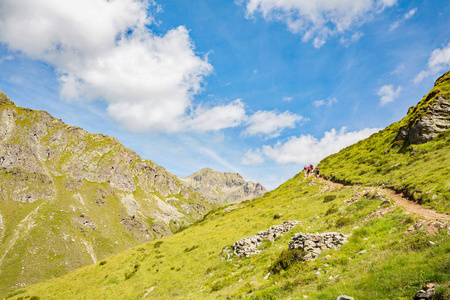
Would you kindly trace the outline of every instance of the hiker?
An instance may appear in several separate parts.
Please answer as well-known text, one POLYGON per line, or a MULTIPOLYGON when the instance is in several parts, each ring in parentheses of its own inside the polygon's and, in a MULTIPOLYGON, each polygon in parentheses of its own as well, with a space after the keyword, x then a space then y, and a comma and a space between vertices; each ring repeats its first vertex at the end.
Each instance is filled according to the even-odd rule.
POLYGON ((306 164, 304 167, 304 173, 306 177, 308 174, 308 168, 306 164))
POLYGON ((319 178, 320 176, 320 171, 318 167, 316 167, 315 170, 316 178, 319 178))

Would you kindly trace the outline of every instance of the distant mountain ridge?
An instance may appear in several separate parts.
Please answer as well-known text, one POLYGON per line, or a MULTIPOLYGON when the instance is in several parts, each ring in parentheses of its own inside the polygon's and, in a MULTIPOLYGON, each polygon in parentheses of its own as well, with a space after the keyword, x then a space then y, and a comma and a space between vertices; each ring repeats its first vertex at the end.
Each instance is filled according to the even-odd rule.
POLYGON ((223 172, 215 171, 209 168, 205 168, 181 179, 188 185, 195 190, 201 193, 210 199, 218 202, 221 204, 226 204, 235 203, 263 196, 268 190, 259 183, 255 183, 251 181, 246 181, 239 173, 223 172))
POLYGON ((115 138, 100 134, 91 134, 78 127, 68 125, 44 111, 37 111, 17 106, 0 91, 0 279, 0 290, 23 286, 64 274, 73 269, 92 263, 137 244, 167 235, 196 221, 211 209, 218 207, 217 203, 206 198, 186 185, 176 176, 151 161, 142 159, 139 155, 124 146, 115 138))

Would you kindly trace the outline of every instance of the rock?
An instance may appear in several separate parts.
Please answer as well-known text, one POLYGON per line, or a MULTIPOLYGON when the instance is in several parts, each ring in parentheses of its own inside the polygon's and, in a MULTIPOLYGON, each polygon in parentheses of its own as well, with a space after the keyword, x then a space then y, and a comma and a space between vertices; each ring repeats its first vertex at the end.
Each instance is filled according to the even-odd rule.
POLYGON ((358 251, 357 255, 361 255, 366 253, 367 251, 368 250, 363 250, 359 252, 358 251))
POLYGON ((268 272, 264 278, 265 280, 269 280, 268 279, 271 274, 270 271, 269 274, 268 272))
POLYGON ((242 257, 243 256, 247 257, 260 253, 260 252, 257 248, 265 238, 271 241, 274 241, 276 237, 283 235, 294 228, 294 227, 301 222, 295 221, 286 221, 279 225, 273 226, 267 230, 261 231, 254 235, 253 236, 244 238, 236 242, 232 246, 235 255, 242 257))
MULTIPOLYGON (((297 233, 291 240, 289 244, 289 249, 300 249, 307 252, 302 259, 305 261, 316 259, 321 253, 323 249, 335 249, 344 243, 348 242, 347 236, 341 233, 333 232, 318 234, 311 234, 297 233)), ((328 258, 332 257, 327 255, 327 259, 328 258)))
POLYGON ((422 300, 433 299, 433 298, 435 294, 436 284, 432 283, 429 283, 422 288, 422 289, 417 292, 416 293, 413 299, 416 300, 422 300))
POLYGON ((337 297, 336 300, 354 300, 354 298, 346 295, 341 295, 337 297))
POLYGON ((450 72, 448 72, 435 81, 435 88, 424 97, 419 103, 419 104, 409 109, 406 119, 407 124, 400 128, 396 137, 396 140, 403 140, 407 141, 411 144, 418 144, 425 143, 435 138, 437 134, 450 128, 450 106, 449 93, 444 89, 440 90, 440 85, 449 80, 450 72))

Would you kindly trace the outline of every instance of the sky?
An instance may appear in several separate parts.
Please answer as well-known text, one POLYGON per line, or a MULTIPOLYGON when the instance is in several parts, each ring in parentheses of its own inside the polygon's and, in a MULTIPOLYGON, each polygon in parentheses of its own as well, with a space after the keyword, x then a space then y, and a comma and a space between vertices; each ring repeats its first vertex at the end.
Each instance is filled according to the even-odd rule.
POLYGON ((368 136, 397 121, 431 89, 435 80, 450 68, 450 2, 446 0, 421 1, 383 0, 267 0, 206 1, 189 0, 0 0, 0 89, 18 106, 47 111, 55 117, 93 133, 101 133, 116 137, 143 158, 152 160, 182 178, 205 167, 224 172, 237 172, 246 179, 262 183, 267 189, 273 189, 302 170, 305 164, 316 164, 323 158, 368 136))

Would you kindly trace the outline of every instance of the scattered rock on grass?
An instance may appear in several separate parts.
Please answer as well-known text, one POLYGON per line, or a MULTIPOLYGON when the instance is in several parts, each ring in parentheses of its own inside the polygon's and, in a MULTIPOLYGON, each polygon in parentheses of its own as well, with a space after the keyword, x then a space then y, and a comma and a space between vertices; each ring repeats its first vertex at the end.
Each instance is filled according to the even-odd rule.
POLYGON ((413 299, 416 300, 424 300, 433 299, 433 297, 435 294, 436 284, 432 283, 428 283, 428 284, 424 286, 421 290, 416 293, 413 299))
POLYGON ((337 297, 336 300, 354 300, 354 298, 346 295, 341 295, 337 297))

